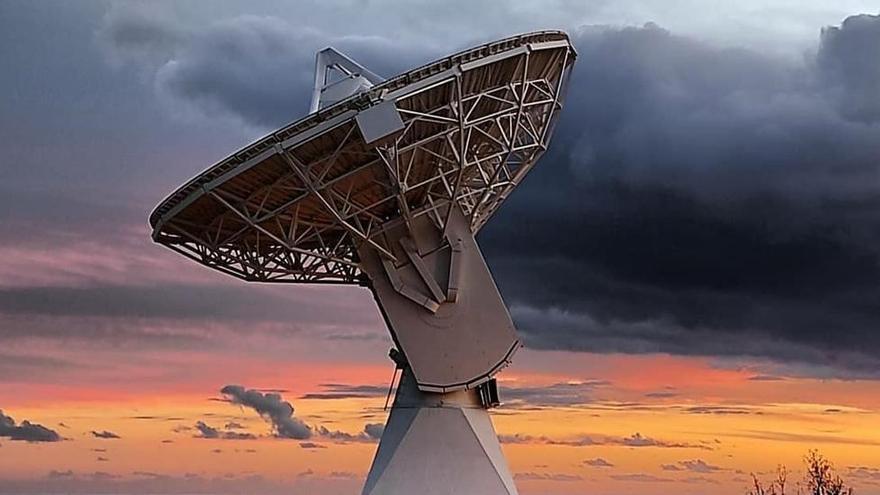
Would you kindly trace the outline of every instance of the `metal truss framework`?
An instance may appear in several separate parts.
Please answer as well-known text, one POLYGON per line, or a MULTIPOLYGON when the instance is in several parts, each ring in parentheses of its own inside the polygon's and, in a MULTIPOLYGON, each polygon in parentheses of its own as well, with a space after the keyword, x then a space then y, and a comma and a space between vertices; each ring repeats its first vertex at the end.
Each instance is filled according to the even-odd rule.
POLYGON ((234 178, 201 186, 199 202, 214 214, 209 222, 172 214, 156 227, 154 238, 171 249, 212 268, 249 281, 316 283, 361 283, 364 277, 358 267, 357 248, 365 243, 396 265, 406 263, 406 255, 385 237, 386 230, 426 214, 439 229, 445 232, 453 208, 458 207, 469 219, 472 231, 476 234, 546 150, 553 122, 562 106, 562 94, 572 52, 567 44, 539 51, 525 50, 506 60, 511 76, 506 82, 486 86, 481 79, 490 67, 465 68, 465 64, 445 72, 435 81, 396 97, 396 106, 404 124, 403 130, 376 145, 365 144, 354 118, 345 119, 316 136, 300 142, 276 142, 269 153, 270 171, 262 173, 249 188, 244 180, 258 172, 256 166, 234 178), (315 141, 323 138, 333 145, 316 147, 315 141))

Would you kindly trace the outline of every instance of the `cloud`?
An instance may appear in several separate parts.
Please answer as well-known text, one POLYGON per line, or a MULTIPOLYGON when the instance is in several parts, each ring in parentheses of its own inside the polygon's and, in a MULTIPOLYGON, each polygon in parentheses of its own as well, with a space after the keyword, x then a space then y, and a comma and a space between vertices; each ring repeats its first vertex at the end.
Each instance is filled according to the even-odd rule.
POLYGON ((795 442, 806 444, 828 444, 849 445, 880 446, 880 441, 870 439, 854 437, 847 437, 832 435, 805 433, 796 433, 777 431, 748 430, 746 431, 726 433, 726 436, 755 439, 768 441, 795 442))
POLYGON ((642 28, 586 28, 572 35, 579 54, 562 116, 548 153, 480 234, 480 243, 527 346, 538 349, 753 357, 800 365, 799 373, 829 372, 840 377, 876 376, 880 365, 880 316, 873 301, 880 299, 880 186, 877 181, 880 132, 871 105, 853 105, 865 111, 857 115, 842 110, 836 87, 862 88, 842 93, 876 102, 876 53, 880 48, 880 17, 858 15, 824 32, 815 59, 794 61, 751 50, 723 48, 649 25, 642 28))
POLYGON ((552 438, 545 436, 535 436, 522 434, 506 435, 499 435, 499 439, 502 443, 513 444, 532 444, 553 445, 574 447, 597 446, 601 445, 608 446, 619 446, 640 448, 645 447, 651 447, 681 449, 692 449, 712 450, 711 446, 704 444, 697 444, 685 442, 676 442, 657 439, 645 436, 637 432, 629 436, 624 437, 601 435, 583 435, 567 438, 552 438))
POLYGON ((75 473, 71 470, 60 471, 58 470, 51 470, 46 477, 50 479, 65 479, 74 477, 75 473))
POLYGON ((679 464, 686 468, 688 471, 700 473, 712 473, 723 470, 723 468, 713 465, 709 464, 704 461, 699 459, 694 460, 680 461, 679 464))
POLYGON ((336 479, 355 479, 359 478, 359 475, 355 473, 347 471, 332 471, 327 474, 327 478, 336 479))
POLYGON ((610 478, 618 481, 635 482, 657 483, 662 482, 670 482, 674 481, 673 479, 660 477, 654 475, 641 473, 631 473, 627 474, 611 475, 610 478))
POLYGON ((324 445, 312 442, 300 442, 300 447, 304 449, 325 449, 326 447, 324 445))
POLYGON ((582 462, 586 465, 592 467, 609 468, 615 465, 602 458, 596 458, 594 459, 588 459, 582 462))
MULTIPOLYGON (((222 431, 209 425, 202 421, 197 421, 194 427, 199 432, 193 437, 197 438, 212 439, 239 440, 252 440, 258 438, 253 434, 248 432, 230 431, 230 427, 227 423, 226 430, 222 431)), ((237 428, 242 428, 240 424, 237 428)))
POLYGON ((581 436, 573 438, 561 439, 557 439, 544 436, 536 436, 518 433, 513 435, 505 434, 499 435, 499 442, 507 444, 532 444, 555 445, 578 447, 596 445, 598 442, 589 436, 581 436))
POLYGON ((364 433, 369 437, 375 440, 379 440, 384 432, 385 425, 376 423, 369 423, 364 426, 364 433))
POLYGON ((767 375, 762 374, 758 375, 755 375, 748 378, 748 380, 753 381, 783 381, 787 378, 783 377, 774 375, 767 375))
POLYGON ((279 393, 263 393, 257 390, 247 389, 239 385, 226 385, 220 391, 231 403, 236 404, 254 409, 261 417, 270 423, 277 437, 304 440, 311 438, 313 429, 297 418, 293 417, 294 409, 290 403, 283 400, 279 393))
POLYGON ((314 430, 318 436, 342 443, 357 442, 374 442, 380 439, 384 430, 384 424, 366 424, 362 431, 354 434, 337 430, 330 430, 323 426, 319 426, 314 430))
POLYGON ((681 480, 681 481, 685 483, 698 484, 717 484, 721 483, 717 480, 703 476, 690 476, 692 477, 687 477, 681 480))
POLYGON ((880 482, 880 468, 876 468, 867 466, 847 466, 847 476, 860 480, 871 482, 880 482))
MULTIPOLYGON (((100 471, 96 471, 88 475, 88 478, 92 480, 110 480, 119 479, 121 476, 109 473, 100 471)), ((101 461, 101 458, 97 459, 101 461)))
POLYGON ((701 448, 710 449, 710 447, 699 444, 693 444, 678 442, 670 442, 656 439, 644 436, 636 431, 633 435, 620 439, 620 444, 629 447, 654 447, 677 448, 701 448))
POLYGON ((309 95, 313 83, 314 53, 329 44, 350 53, 358 59, 372 64, 374 73, 389 69, 387 59, 394 59, 394 72, 416 65, 415 51, 410 51, 388 38, 377 36, 337 36, 274 16, 243 15, 219 20, 201 26, 185 28, 172 19, 159 13, 121 7, 105 17, 99 40, 115 62, 133 62, 151 75, 156 92, 170 103, 169 108, 184 105, 204 115, 234 117, 250 125, 266 129, 290 122, 295 115, 304 116, 309 105, 305 95, 309 95), (394 52, 396 57, 385 57, 387 52, 394 52))
MULTIPOLYGON (((319 310, 311 301, 291 304, 291 300, 273 293, 271 288, 246 287, 233 285, 211 286, 167 283, 157 286, 94 285, 82 287, 0 287, 0 312, 9 315, 68 317, 102 317, 152 319, 207 320, 288 321, 298 313, 307 321, 329 321, 325 315, 319 320, 319 310)), ((333 319, 343 318, 345 323, 356 323, 354 311, 339 311, 333 319)))
POLYGON ((117 434, 106 430, 98 431, 93 430, 90 432, 93 437, 101 439, 120 439, 121 437, 117 434))
POLYGON ((727 415, 756 414, 761 414, 761 412, 753 408, 740 406, 726 406, 704 405, 692 406, 684 408, 682 412, 689 414, 704 414, 727 415))
POLYGON ((568 482, 580 481, 584 478, 579 475, 574 475, 563 473, 528 472, 522 472, 518 473, 515 473, 514 478, 523 481, 545 481, 568 482))
POLYGON ((209 426, 202 421, 198 421, 195 425, 195 427, 198 431, 198 435, 194 435, 199 438, 205 438, 212 439, 219 438, 219 431, 215 428, 209 426))
POLYGON ((107 11, 96 35, 100 45, 104 47, 112 62, 119 64, 133 62, 152 65, 162 63, 172 57, 175 51, 179 49, 188 37, 186 30, 163 10, 147 4, 131 4, 126 6, 114 5, 107 11))
POLYGON ((724 470, 723 468, 709 464, 702 460, 698 459, 681 461, 675 464, 665 464, 661 465, 661 469, 665 471, 686 471, 704 474, 709 474, 724 470))
POLYGON ((578 382, 565 382, 533 387, 517 386, 505 387, 502 392, 502 399, 507 407, 515 408, 536 407, 554 407, 577 406, 592 402, 592 396, 596 388, 607 386, 611 383, 602 379, 578 382))
MULTIPOLYGON (((527 345, 535 349, 755 357, 802 365, 798 372, 848 377, 876 377, 880 364, 880 318, 873 303, 880 295, 876 157, 880 152, 876 74, 877 16, 854 16, 824 31, 807 60, 775 57, 776 49, 732 49, 650 25, 642 28, 591 27, 571 32, 580 54, 560 123, 547 155, 479 236, 480 242, 527 345)), ((97 42, 116 62, 138 65, 149 81, 142 89, 129 77, 112 78, 89 60, 60 60, 96 77, 69 82, 65 63, 45 64, 58 70, 36 82, 65 81, 64 91, 32 83, 40 97, 17 98, 14 105, 46 99, 46 107, 21 108, 6 130, 79 139, 60 142, 54 152, 22 157, 21 173, 53 192, 21 202, 25 189, 16 182, 8 216, 19 224, 39 219, 37 231, 3 238, 33 238, 54 249, 42 222, 63 223, 59 239, 88 223, 103 225, 101 242, 115 235, 118 210, 125 209, 125 220, 137 219, 153 198, 129 204, 128 196, 152 198, 178 179, 141 183, 142 178, 174 170, 180 180, 189 175, 174 161, 150 154, 166 146, 181 160, 194 156, 191 143, 215 131, 178 138, 183 127, 160 120, 161 112, 141 103, 158 94, 171 110, 185 108, 213 116, 199 123, 209 127, 218 113, 262 129, 284 123, 305 112, 315 49, 331 42, 387 76, 449 51, 449 36, 435 36, 434 42, 412 43, 377 36, 346 37, 272 17, 246 16, 187 23, 147 5, 115 4, 97 28, 97 42), (58 103, 89 102, 96 92, 107 95, 106 106, 95 117, 72 131, 65 118, 23 122, 25 116, 53 115, 58 103), (125 143, 123 151, 92 151, 94 138, 79 131, 126 128, 107 142, 125 143), (96 202, 61 171, 77 169, 90 190, 115 190, 125 201, 96 202), (163 170, 141 166, 135 155, 166 164, 163 170), (170 130, 140 140, 147 127, 170 130), (77 200, 46 197, 62 189, 77 200), (71 148, 82 162, 68 163, 71 148)), ((2 311, 30 321, 35 313, 76 318, 112 313, 121 320, 153 315, 157 318, 247 318, 303 309, 301 305, 272 303, 270 312, 244 298, 256 288, 222 294, 169 286, 167 296, 154 290, 131 290, 111 284, 68 291, 30 287, 0 292, 2 311), (114 304, 95 305, 105 297, 114 304)), ((57 322, 8 325, 3 337, 37 335, 54 338, 82 335, 130 338, 132 326, 80 323, 74 331, 57 322)), ((43 141, 19 144, 22 132, 5 132, 9 150, 54 146, 43 141)), ((64 106, 65 114, 93 118, 80 107, 64 106)), ((447 24, 420 26, 436 34, 447 24)), ((162 333, 163 342, 179 342, 162 333)))
POLYGON ((162 493, 259 493, 269 495, 278 495, 301 492, 303 487, 292 483, 288 480, 270 480, 259 475, 244 473, 228 473, 224 475, 211 475, 191 473, 168 473, 144 471, 137 471, 130 473, 112 473, 103 471, 85 472, 76 472, 72 470, 52 470, 43 477, 34 479, 3 479, 4 493, 84 494, 101 493, 149 494, 162 493))
POLYGON ((42 425, 25 420, 17 425, 14 419, 10 416, 5 415, 0 409, 0 437, 4 437, 14 441, 22 441, 35 443, 40 442, 57 442, 63 439, 57 432, 42 425))
POLYGON ((137 470, 139 471, 133 471, 131 474, 135 476, 139 476, 148 478, 152 478, 156 479, 169 477, 167 475, 153 472, 149 471, 143 471, 137 470))
POLYGON ((658 399, 662 399, 678 397, 680 394, 676 392, 670 391, 661 391, 657 392, 644 393, 644 396, 648 398, 658 399))
POLYGON ((155 85, 159 91, 181 102, 193 104, 207 113, 235 115, 252 124, 269 127, 282 123, 306 109, 306 102, 289 96, 295 94, 309 94, 306 90, 312 78, 309 61, 312 57, 318 39, 312 30, 291 25, 280 19, 272 17, 244 16, 219 22, 195 34, 191 44, 157 70, 155 77, 155 85))
POLYGON ((362 398, 385 397, 388 392, 388 387, 380 385, 353 385, 332 383, 320 384, 320 386, 325 392, 312 393, 308 393, 301 396, 300 399, 325 400, 339 399, 362 398))
POLYGON ((880 60, 876 55, 877 48, 880 44, 880 16, 863 14, 847 17, 840 26, 831 26, 823 30, 817 60, 820 73, 831 86, 835 98, 843 115, 856 120, 871 123, 880 122, 880 60))

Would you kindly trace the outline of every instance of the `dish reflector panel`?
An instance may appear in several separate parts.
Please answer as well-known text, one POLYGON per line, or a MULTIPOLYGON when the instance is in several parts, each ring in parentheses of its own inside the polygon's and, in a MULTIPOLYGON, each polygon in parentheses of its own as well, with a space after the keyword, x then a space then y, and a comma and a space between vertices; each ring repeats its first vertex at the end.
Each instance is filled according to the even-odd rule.
POLYGON ((472 233, 478 232, 546 150, 553 124, 561 108, 566 78, 576 55, 565 34, 558 31, 543 31, 504 39, 447 57, 385 81, 334 50, 319 55, 315 99, 318 111, 269 135, 215 165, 177 190, 158 206, 150 217, 155 241, 212 268, 249 281, 360 284, 365 278, 357 252, 365 245, 398 264, 397 247, 388 245, 382 233, 398 224, 407 224, 427 215, 445 232, 453 205, 463 214, 472 233), (331 69, 354 81, 361 77, 373 86, 321 109, 321 98, 331 69), (390 112, 392 102, 400 121, 390 112))

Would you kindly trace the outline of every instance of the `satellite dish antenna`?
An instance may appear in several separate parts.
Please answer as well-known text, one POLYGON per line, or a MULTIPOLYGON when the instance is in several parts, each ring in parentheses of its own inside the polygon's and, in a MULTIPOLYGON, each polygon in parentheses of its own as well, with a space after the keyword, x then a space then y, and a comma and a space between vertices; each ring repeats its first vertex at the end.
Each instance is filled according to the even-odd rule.
POLYGON ((388 421, 363 490, 363 495, 513 494, 517 492, 487 411, 500 403, 494 376, 508 364, 521 343, 474 237, 546 150, 576 54, 565 32, 541 31, 504 39, 449 56, 385 81, 331 47, 318 53, 311 115, 268 135, 203 172, 166 198, 150 215, 153 240, 210 268, 252 282, 353 284, 371 290, 394 340, 391 356, 401 376, 388 421))

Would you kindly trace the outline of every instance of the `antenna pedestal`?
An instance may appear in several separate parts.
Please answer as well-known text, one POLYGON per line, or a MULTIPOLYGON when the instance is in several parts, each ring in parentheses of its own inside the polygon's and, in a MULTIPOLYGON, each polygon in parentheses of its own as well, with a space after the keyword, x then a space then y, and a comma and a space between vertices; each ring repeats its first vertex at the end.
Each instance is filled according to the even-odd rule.
POLYGON ((512 495, 518 494, 487 411, 482 404, 478 391, 474 389, 443 393, 424 392, 419 389, 409 367, 405 367, 396 393, 392 409, 366 482, 362 495, 512 495))

